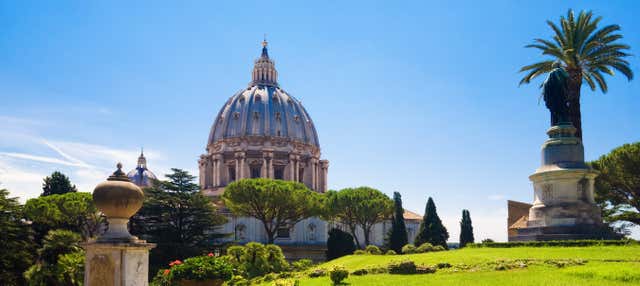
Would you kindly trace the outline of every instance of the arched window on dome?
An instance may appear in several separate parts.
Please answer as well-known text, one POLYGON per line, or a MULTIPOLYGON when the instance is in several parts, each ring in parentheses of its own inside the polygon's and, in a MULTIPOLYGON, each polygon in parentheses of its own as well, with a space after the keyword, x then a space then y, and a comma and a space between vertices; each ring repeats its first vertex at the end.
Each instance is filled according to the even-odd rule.
POLYGON ((232 182, 236 180, 236 173, 235 166, 229 166, 228 168, 228 172, 229 182, 232 182))
POLYGON ((275 166, 274 169, 274 178, 280 180, 284 180, 284 173, 285 167, 283 166, 275 166))

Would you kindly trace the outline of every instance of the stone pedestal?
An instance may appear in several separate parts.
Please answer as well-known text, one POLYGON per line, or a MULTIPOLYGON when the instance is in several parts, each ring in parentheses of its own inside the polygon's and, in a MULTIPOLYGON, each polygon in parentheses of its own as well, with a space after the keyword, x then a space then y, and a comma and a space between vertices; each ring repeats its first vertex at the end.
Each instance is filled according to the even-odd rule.
POLYGON ((574 136, 576 129, 570 124, 560 124, 550 128, 547 133, 550 138, 542 145, 542 165, 528 178, 533 182, 534 192, 534 201, 528 216, 525 227, 518 228, 515 236, 509 238, 516 241, 541 240, 581 239, 599 238, 602 221, 600 211, 594 200, 594 180, 598 173, 584 163, 584 152, 582 142, 574 136))
POLYGON ((85 262, 85 272, 84 285, 89 286, 144 286, 148 285, 148 258, 149 250, 156 245, 143 241, 137 242, 118 243, 98 242, 90 242, 83 245, 86 251, 85 262))

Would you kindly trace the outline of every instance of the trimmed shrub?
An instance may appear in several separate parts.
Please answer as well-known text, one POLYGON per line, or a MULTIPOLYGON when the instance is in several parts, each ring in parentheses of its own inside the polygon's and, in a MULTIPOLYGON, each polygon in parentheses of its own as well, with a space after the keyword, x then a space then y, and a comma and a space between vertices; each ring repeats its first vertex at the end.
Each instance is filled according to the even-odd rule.
POLYGON ((440 251, 444 251, 447 250, 447 249, 440 245, 436 245, 438 246, 434 246, 432 250, 432 251, 436 252, 440 251))
POLYGON ((397 253, 393 250, 389 250, 384 254, 389 255, 397 255, 397 253))
POLYGON ((296 286, 300 285, 300 284, 299 280, 287 279, 279 279, 274 281, 274 286, 296 286))
POLYGON ((435 267, 423 266, 417 266, 416 269, 416 274, 429 274, 437 272, 435 267))
POLYGON ((313 261, 309 259, 301 259, 296 261, 291 264, 293 271, 303 271, 308 269, 314 265, 313 261))
POLYGON ((353 254, 356 249, 353 237, 348 233, 336 228, 332 228, 328 233, 327 246, 326 256, 327 260, 331 260, 337 258, 347 255, 353 254))
POLYGON ((311 278, 322 277, 327 275, 326 270, 321 268, 319 268, 310 272, 308 275, 311 278))
POLYGON ((445 262, 441 262, 436 265, 436 268, 441 269, 445 268, 449 268, 453 266, 449 263, 445 262))
POLYGON ((368 253, 363 250, 357 250, 352 254, 357 255, 364 255, 368 253))
POLYGON ((466 246, 477 248, 483 247, 494 248, 530 247, 574 247, 597 246, 618 246, 639 245, 640 242, 632 240, 575 240, 553 241, 537 241, 515 242, 494 242, 489 239, 485 239, 481 244, 469 244, 466 246))
POLYGON ((239 275, 234 275, 231 280, 226 282, 228 286, 250 286, 250 282, 246 279, 243 277, 239 275))
POLYGON ((381 255, 382 253, 381 249, 378 247, 374 245, 368 245, 367 247, 366 245, 365 251, 366 253, 376 255, 381 255))
POLYGON ((415 245, 411 244, 408 244, 402 247, 402 254, 409 254, 416 253, 416 249, 415 245))
POLYGON ((365 275, 369 273, 368 269, 359 269, 354 271, 350 274, 358 276, 365 275))
POLYGON ((395 262, 388 265, 388 272, 391 274, 416 274, 417 272, 417 268, 414 262, 409 260, 404 260, 406 261, 395 262))
POLYGON ((430 243, 424 243, 417 247, 416 252, 419 253, 424 253, 431 252, 434 250, 434 246, 430 243))
POLYGON ((329 274, 330 278, 332 281, 334 285, 338 285, 342 284, 342 281, 348 277, 349 273, 344 267, 340 266, 335 266, 330 270, 329 274))

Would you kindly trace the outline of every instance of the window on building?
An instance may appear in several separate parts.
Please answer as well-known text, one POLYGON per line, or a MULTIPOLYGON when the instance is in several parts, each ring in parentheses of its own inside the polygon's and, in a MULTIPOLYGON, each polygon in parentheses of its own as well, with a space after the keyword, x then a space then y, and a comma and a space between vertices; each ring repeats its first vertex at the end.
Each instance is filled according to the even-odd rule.
POLYGON ((309 241, 315 241, 316 239, 316 230, 317 228, 315 224, 314 223, 310 223, 308 226, 308 237, 309 241))
POLYGON ((251 174, 251 178, 259 178, 261 177, 260 170, 261 172, 261 167, 259 166, 253 166, 250 168, 251 174))
POLYGON ((235 181, 236 179, 236 175, 235 166, 230 166, 232 167, 228 167, 228 172, 229 180, 231 181, 235 181))
POLYGON ((235 240, 240 240, 238 241, 245 240, 246 238, 246 234, 245 236, 246 230, 246 226, 242 224, 238 224, 235 228, 235 240))
POLYGON ((284 166, 275 166, 274 173, 274 178, 280 180, 284 180, 284 166))
POLYGON ((279 227, 277 231, 277 238, 290 238, 290 229, 287 227, 279 227))
POLYGON ((304 174, 304 168, 299 168, 298 180, 299 182, 303 182, 304 174))

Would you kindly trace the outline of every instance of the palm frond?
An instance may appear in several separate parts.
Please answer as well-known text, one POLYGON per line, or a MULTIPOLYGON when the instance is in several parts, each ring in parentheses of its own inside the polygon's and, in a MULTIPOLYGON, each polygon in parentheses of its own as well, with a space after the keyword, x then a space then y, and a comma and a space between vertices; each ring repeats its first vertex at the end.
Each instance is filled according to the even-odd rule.
POLYGON ((584 80, 587 83, 592 91, 595 91, 596 87, 594 82, 593 81, 593 80, 589 74, 590 73, 585 72, 584 71, 582 75, 584 80))
POLYGON ((628 62, 623 63, 622 61, 614 61, 609 64, 611 67, 625 75, 625 76, 629 81, 632 80, 634 75, 633 72, 629 66, 628 62))
POLYGON ((595 80, 598 84, 603 93, 607 93, 608 89, 608 88, 607 84, 601 73, 597 71, 593 72, 592 71, 591 75, 595 80))
POLYGON ((548 20, 547 19, 547 23, 550 28, 555 32, 554 40, 558 43, 559 46, 563 48, 567 46, 566 45, 563 33, 562 32, 554 23, 548 20))
POLYGON ((529 71, 521 80, 519 84, 520 85, 527 83, 530 83, 531 80, 538 76, 549 72, 553 69, 553 65, 554 61, 548 60, 550 61, 546 61, 537 63, 520 68, 520 72, 529 71))

